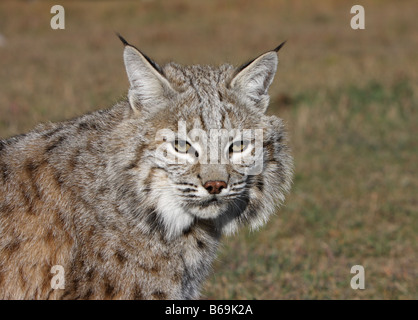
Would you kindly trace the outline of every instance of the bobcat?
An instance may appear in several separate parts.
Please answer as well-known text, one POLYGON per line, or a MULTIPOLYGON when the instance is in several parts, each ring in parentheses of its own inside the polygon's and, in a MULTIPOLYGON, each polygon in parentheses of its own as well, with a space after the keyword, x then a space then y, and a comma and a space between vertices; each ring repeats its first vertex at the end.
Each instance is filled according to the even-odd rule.
POLYGON ((282 201, 291 184, 292 162, 282 121, 275 116, 264 115, 269 103, 268 90, 276 71, 278 61, 277 54, 282 45, 237 68, 227 64, 218 67, 194 65, 185 67, 171 62, 161 67, 121 37, 124 47, 124 60, 130 86, 127 98, 109 109, 93 112, 69 121, 39 125, 31 132, 0 141, 0 299, 198 299, 201 285, 208 273, 222 235, 234 234, 239 226, 248 225, 254 229, 264 224, 282 201), (261 155, 258 159, 259 172, 253 175, 244 159, 255 155, 256 136, 244 139, 239 133, 245 129, 261 129, 261 155), (192 136, 193 128, 209 135, 214 130, 227 130, 230 136, 207 144, 192 136), (230 159, 221 163, 199 161, 204 154, 213 155, 219 151, 230 159), (61 269, 61 278, 55 278, 56 265, 61 269), (185 135, 180 133, 180 123, 184 123, 185 135), (232 157, 239 157, 243 162, 234 163, 232 157), (165 131, 173 134, 158 138, 165 131), (173 157, 184 161, 172 162, 173 157))

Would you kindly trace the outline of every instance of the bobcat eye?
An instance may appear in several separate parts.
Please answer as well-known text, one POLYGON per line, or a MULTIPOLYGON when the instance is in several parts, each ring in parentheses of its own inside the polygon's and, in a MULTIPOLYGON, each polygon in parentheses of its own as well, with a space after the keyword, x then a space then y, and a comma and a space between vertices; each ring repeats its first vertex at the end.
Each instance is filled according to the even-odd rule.
POLYGON ((242 141, 236 141, 231 144, 229 150, 230 153, 235 153, 242 152, 247 148, 249 144, 248 141, 244 141, 240 140, 242 141))
POLYGON ((185 153, 188 152, 191 147, 191 146, 187 141, 181 140, 176 139, 173 143, 173 146, 177 152, 181 153, 185 153))

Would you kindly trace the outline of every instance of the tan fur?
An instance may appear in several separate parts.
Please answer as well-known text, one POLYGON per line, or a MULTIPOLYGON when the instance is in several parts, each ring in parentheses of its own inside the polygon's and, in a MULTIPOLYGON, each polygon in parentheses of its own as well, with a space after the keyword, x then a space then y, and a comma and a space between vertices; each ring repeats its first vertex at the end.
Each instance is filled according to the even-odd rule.
POLYGON ((62 123, 41 125, 29 133, 0 141, 0 299, 198 299, 200 286, 208 274, 222 234, 233 234, 239 226, 247 224, 256 228, 264 223, 283 199, 290 186, 292 161, 288 151, 282 120, 264 114, 268 99, 267 90, 273 78, 277 63, 274 50, 263 55, 250 64, 237 69, 229 65, 219 67, 197 66, 184 67, 171 63, 161 68, 152 64, 140 52, 126 43, 125 62, 131 86, 127 99, 107 110, 102 110, 62 123), (186 121, 188 130, 198 127, 206 131, 216 128, 261 128, 264 132, 264 149, 263 172, 255 176, 242 175, 235 165, 169 165, 154 155, 160 143, 155 139, 157 130, 167 128, 177 132, 178 121, 186 121), (206 195, 197 197, 206 181, 227 180, 229 195, 219 195, 216 205, 206 204, 206 195), (61 265, 65 271, 65 289, 53 289, 51 267, 61 265))

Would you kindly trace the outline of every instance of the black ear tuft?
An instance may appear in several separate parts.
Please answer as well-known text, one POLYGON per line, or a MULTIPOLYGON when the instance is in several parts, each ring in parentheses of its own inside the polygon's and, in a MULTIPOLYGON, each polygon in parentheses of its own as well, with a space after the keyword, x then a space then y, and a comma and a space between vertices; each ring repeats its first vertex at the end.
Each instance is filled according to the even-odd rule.
POLYGON ((284 42, 283 42, 277 47, 273 50, 273 51, 277 52, 283 47, 286 42, 285 40, 284 42))
POLYGON ((161 74, 164 75, 162 68, 155 62, 146 55, 144 53, 134 46, 128 43, 120 34, 116 32, 116 34, 124 45, 125 47, 128 46, 132 47, 140 53, 141 53, 144 58, 161 74))
POLYGON ((116 32, 116 34, 124 45, 125 46, 130 45, 120 34, 116 32))

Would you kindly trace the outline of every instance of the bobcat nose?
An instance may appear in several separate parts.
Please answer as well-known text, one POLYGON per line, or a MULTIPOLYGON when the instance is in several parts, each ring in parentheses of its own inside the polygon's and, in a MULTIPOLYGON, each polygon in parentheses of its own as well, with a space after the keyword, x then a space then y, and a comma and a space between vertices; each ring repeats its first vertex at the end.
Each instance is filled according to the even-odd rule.
POLYGON ((220 193, 222 189, 226 188, 227 186, 226 182, 222 181, 208 181, 202 186, 211 194, 218 194, 220 193))

